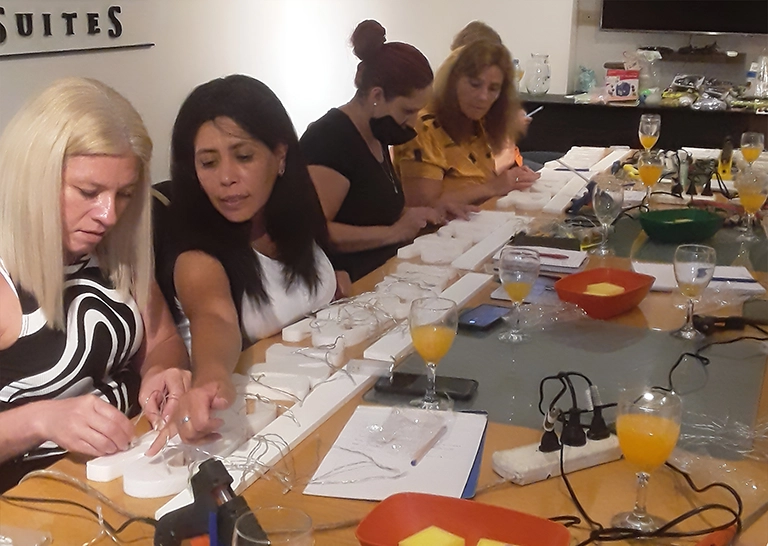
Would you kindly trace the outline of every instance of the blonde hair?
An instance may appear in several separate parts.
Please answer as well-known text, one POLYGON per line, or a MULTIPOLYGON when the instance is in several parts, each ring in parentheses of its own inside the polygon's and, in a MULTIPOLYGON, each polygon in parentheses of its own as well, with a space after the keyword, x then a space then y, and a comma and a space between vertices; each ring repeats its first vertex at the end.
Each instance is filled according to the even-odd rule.
POLYGON ((63 301, 64 260, 61 201, 63 168, 68 158, 76 156, 103 155, 136 157, 138 174, 136 191, 119 219, 97 246, 94 252, 104 273, 124 295, 131 293, 143 310, 148 299, 153 266, 152 257, 149 197, 150 185, 149 167, 152 150, 152 142, 139 115, 130 103, 113 89, 98 81, 81 78, 66 78, 55 82, 23 107, 11 120, 0 138, 0 256, 14 282, 35 297, 50 325, 61 330, 65 329, 63 301))

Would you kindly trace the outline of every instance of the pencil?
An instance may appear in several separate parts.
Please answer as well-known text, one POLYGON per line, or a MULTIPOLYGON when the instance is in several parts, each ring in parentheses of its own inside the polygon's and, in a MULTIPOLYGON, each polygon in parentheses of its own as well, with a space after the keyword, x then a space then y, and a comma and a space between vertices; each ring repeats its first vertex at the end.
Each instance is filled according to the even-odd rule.
POLYGON ((439 441, 443 437, 447 431, 447 425, 443 425, 424 445, 417 450, 412 459, 410 464, 415 467, 423 458, 439 441))
POLYGON ((526 117, 531 117, 535 114, 540 111, 545 107, 543 105, 526 114, 528 116, 526 117))
POLYGON ((553 253, 539 252, 539 256, 545 258, 561 260, 565 260, 569 258, 569 256, 563 254, 553 253))

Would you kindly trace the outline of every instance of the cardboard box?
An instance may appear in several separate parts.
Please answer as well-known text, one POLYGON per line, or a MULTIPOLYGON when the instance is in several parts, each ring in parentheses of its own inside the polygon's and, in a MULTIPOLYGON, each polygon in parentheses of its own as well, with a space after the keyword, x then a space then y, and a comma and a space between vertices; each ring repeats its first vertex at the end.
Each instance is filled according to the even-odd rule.
POLYGON ((606 89, 606 99, 609 101, 622 101, 637 100, 638 96, 639 78, 639 71, 635 70, 613 69, 608 69, 606 73, 605 85, 606 89))

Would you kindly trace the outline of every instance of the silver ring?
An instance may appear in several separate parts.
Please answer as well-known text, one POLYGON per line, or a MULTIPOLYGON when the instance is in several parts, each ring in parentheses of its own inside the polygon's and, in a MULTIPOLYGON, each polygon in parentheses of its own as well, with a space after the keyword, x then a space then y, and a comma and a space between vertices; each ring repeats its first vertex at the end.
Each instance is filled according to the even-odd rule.
POLYGON ((190 421, 190 417, 189 415, 185 415, 181 420, 181 423, 184 424, 188 423, 190 421))

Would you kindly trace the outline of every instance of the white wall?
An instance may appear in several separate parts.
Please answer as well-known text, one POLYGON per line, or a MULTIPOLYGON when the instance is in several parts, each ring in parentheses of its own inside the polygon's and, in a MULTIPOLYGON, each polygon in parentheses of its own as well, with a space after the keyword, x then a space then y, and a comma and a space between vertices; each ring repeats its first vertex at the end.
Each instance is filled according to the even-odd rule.
POLYGON ((85 11, 113 4, 120 5, 126 35, 133 30, 141 40, 157 42, 152 49, 19 59, 0 59, 0 130, 26 98, 59 77, 75 74, 100 79, 127 96, 141 113, 155 143, 153 178, 158 181, 168 177, 168 148, 172 124, 180 104, 193 87, 215 77, 236 72, 249 74, 266 82, 283 101, 299 133, 329 108, 346 102, 353 94, 353 79, 356 63, 349 46, 349 37, 356 24, 367 17, 379 20, 387 30, 389 39, 409 42, 419 48, 436 68, 446 55, 453 35, 470 20, 480 19, 495 27, 515 56, 526 62, 532 52, 549 52, 552 69, 551 93, 565 93, 573 55, 575 0, 318 0, 112 0, 3 0, 5 24, 14 11, 58 11, 62 9, 85 11))

